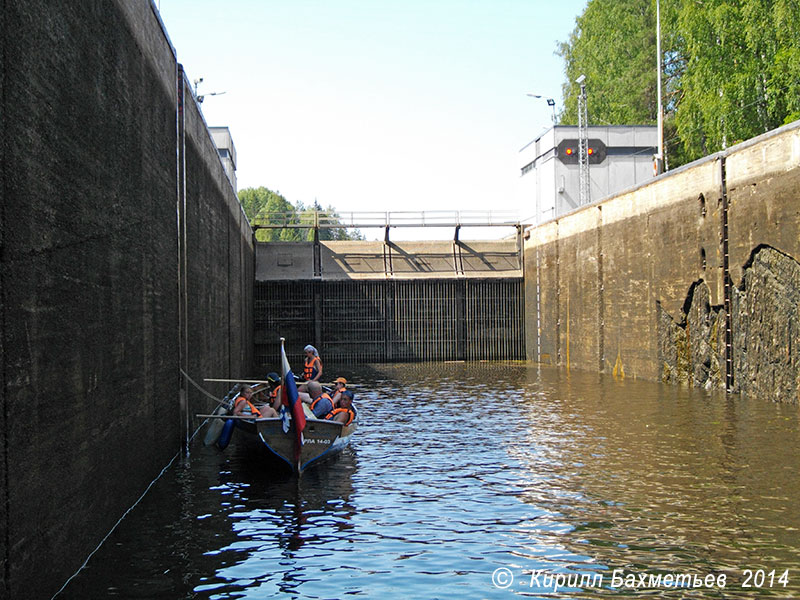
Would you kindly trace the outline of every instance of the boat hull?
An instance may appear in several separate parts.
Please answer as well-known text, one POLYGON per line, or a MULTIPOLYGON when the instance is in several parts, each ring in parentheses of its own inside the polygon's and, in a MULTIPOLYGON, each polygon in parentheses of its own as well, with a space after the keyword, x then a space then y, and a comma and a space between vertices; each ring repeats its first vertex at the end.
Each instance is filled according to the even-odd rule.
POLYGON ((304 443, 301 449, 299 461, 295 461, 295 432, 291 429, 286 434, 283 430, 283 424, 280 418, 266 418, 253 421, 240 420, 236 423, 239 430, 245 434, 245 443, 250 446, 255 445, 265 448, 291 470, 299 474, 305 470, 334 456, 347 446, 357 427, 356 421, 347 426, 333 421, 309 419, 303 432, 304 443))

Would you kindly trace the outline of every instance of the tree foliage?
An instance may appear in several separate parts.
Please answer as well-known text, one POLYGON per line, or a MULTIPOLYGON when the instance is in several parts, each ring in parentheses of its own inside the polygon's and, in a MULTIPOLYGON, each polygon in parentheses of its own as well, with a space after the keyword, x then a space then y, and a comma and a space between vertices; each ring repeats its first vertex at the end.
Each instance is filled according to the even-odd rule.
MULTIPOLYGON (((800 0, 661 0, 663 98, 668 160, 673 167, 800 118, 800 0)), ((560 117, 563 124, 576 124, 579 87, 574 81, 581 74, 586 75, 589 121, 595 124, 653 124, 657 123, 655 0, 589 0, 568 41, 560 44, 558 52, 565 60, 564 108, 560 117)))
POLYGON ((581 87, 574 81, 581 75, 585 75, 589 94, 589 122, 607 124, 650 124, 656 119, 655 6, 646 0, 591 0, 582 15, 576 19, 576 26, 567 42, 561 43, 557 53, 565 59, 567 81, 563 84, 564 108, 560 120, 562 124, 577 124, 577 101, 581 87))
MULTIPOLYGON (((261 228, 256 230, 256 239, 261 242, 280 241, 313 241, 315 219, 318 215, 328 222, 339 223, 339 215, 331 205, 325 209, 315 201, 313 205, 307 208, 299 200, 295 206, 279 193, 264 187, 246 188, 239 191, 239 200, 251 224, 298 225, 309 224, 307 227, 261 228)), ((365 238, 358 229, 350 230, 344 227, 320 228, 319 233, 320 240, 357 240, 365 238)))

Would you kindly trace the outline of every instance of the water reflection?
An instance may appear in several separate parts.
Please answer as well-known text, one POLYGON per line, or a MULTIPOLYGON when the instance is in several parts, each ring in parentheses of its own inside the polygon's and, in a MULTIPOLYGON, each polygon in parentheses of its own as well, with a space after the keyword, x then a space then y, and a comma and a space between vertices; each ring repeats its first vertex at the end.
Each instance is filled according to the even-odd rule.
POLYGON ((281 470, 266 472, 262 464, 253 462, 243 447, 234 446, 229 469, 221 471, 221 483, 209 490, 218 494, 221 509, 219 514, 236 537, 217 547, 207 550, 203 556, 213 557, 219 566, 211 576, 202 576, 193 591, 201 594, 214 593, 214 597, 260 597, 277 592, 294 593, 309 579, 302 563, 308 549, 312 555, 319 555, 326 547, 346 538, 353 527, 352 518, 356 511, 350 499, 353 492, 352 475, 358 464, 354 449, 348 449, 336 460, 329 463, 326 468, 310 470, 300 480, 281 470))
POLYGON ((619 593, 681 597, 681 589, 618 590, 607 587, 614 568, 631 573, 728 573, 728 588, 692 590, 693 597, 750 597, 756 593, 786 597, 800 594, 800 520, 794 507, 800 488, 797 408, 699 391, 511 363, 394 365, 341 372, 358 383, 361 426, 352 446, 324 468, 311 469, 299 480, 266 470, 233 445, 224 453, 198 446, 190 459, 168 472, 61 597, 182 598, 339 598, 352 595, 374 598, 457 596, 461 598, 554 597, 532 572, 604 575, 604 587, 582 585, 554 596, 593 598, 619 593), (790 570, 789 586, 757 589, 741 588, 742 569, 790 570), (492 584, 492 573, 503 566, 516 577, 512 586, 503 590, 492 584))

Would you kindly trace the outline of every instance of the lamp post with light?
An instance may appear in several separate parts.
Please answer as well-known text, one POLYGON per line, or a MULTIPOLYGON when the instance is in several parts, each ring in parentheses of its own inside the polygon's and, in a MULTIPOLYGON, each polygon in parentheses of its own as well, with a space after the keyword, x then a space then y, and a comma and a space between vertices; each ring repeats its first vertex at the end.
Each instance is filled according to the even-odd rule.
POLYGON ((541 98, 546 100, 548 106, 550 106, 552 110, 552 122, 555 127, 556 122, 555 107, 555 101, 553 98, 545 97, 546 96, 530 93, 525 94, 529 97, 537 98, 541 98))
POLYGON ((661 43, 660 18, 660 5, 659 0, 656 1, 657 65, 657 101, 658 145, 658 149, 657 153, 654 157, 654 175, 661 175, 664 171, 664 146, 663 123, 662 88, 662 66, 661 43))

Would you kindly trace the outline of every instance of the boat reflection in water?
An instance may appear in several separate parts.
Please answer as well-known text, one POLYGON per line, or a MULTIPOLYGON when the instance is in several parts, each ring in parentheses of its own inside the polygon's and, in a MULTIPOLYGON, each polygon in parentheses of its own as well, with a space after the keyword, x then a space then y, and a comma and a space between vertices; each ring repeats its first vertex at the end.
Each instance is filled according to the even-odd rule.
POLYGON ((306 553, 317 554, 321 548, 339 546, 348 539, 356 510, 351 500, 353 489, 352 476, 357 467, 356 449, 347 448, 334 459, 326 461, 323 468, 310 469, 299 478, 283 467, 269 472, 246 443, 229 447, 229 468, 220 472, 221 483, 210 491, 219 495, 220 510, 210 517, 220 522, 207 524, 211 529, 220 530, 227 528, 234 534, 233 540, 226 534, 224 545, 204 552, 217 568, 200 579, 193 591, 203 596, 226 597, 258 597, 263 593, 294 593, 307 579, 301 564, 306 553))

